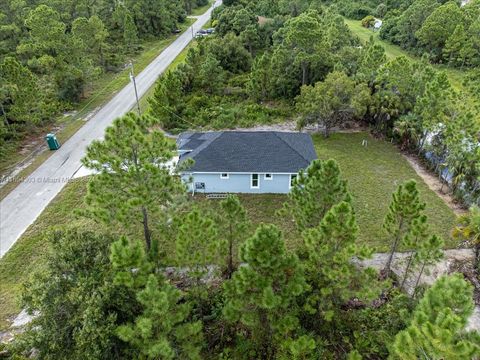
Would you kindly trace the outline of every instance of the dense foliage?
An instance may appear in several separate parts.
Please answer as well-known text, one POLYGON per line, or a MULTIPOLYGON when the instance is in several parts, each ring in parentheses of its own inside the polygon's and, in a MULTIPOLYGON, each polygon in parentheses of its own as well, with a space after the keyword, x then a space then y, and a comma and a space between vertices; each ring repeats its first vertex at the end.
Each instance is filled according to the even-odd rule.
MULTIPOLYGON (((292 194, 281 215, 287 221, 301 221, 303 245, 296 249, 287 249, 281 232, 275 225, 261 224, 254 233, 245 234, 245 210, 237 197, 231 196, 220 203, 226 213, 214 218, 194 208, 182 216, 182 222, 172 221, 166 225, 157 220, 152 225, 158 233, 156 237, 171 236, 176 243, 176 260, 179 267, 170 267, 161 249, 145 244, 141 231, 128 231, 129 237, 117 235, 126 232, 124 223, 120 229, 117 222, 107 223, 103 234, 83 231, 77 228, 58 230, 48 236, 50 255, 45 267, 35 274, 25 288, 23 301, 27 311, 37 315, 24 334, 19 336, 9 349, 17 358, 34 352, 41 359, 128 359, 134 357, 144 359, 331 359, 386 358, 401 358, 419 352, 442 358, 458 352, 471 357, 479 354, 478 333, 465 331, 466 321, 473 308, 471 286, 459 276, 443 277, 422 295, 407 297, 390 279, 384 280, 373 268, 361 268, 352 259, 365 259, 371 255, 373 249, 357 244, 357 224, 347 187, 334 161, 315 162, 295 183, 292 194), (320 200, 324 211, 320 218, 310 211, 319 191, 332 194, 320 200), (321 186, 330 173, 338 173, 328 186, 321 186), (307 202, 299 202, 296 195, 305 190, 307 202), (226 263, 227 276, 221 276, 226 263)), ((427 221, 420 212, 425 204, 418 204, 415 183, 408 182, 395 192, 392 213, 401 207, 407 224, 400 236, 403 242, 421 234, 432 235, 431 230, 418 224, 427 221)), ((182 199, 172 199, 162 207, 166 212, 184 204, 182 199)), ((421 261, 426 248, 421 242, 410 244, 421 261)), ((128 122, 119 121, 113 127, 129 128, 128 122)), ((89 215, 103 222, 102 211, 89 215)), ((159 185, 159 192, 167 191, 169 184, 165 181, 165 186, 159 185)), ((119 173, 118 178, 130 179, 129 173, 119 173)), ((106 146, 102 153, 114 158, 106 146)), ((125 203, 125 198, 117 198, 116 204, 125 203)), ((164 143, 165 152, 170 147, 164 143)))
MULTIPOLYGON (((327 136, 331 130, 348 126, 355 121, 363 121, 371 125, 374 132, 397 141, 403 150, 414 151, 425 158, 445 182, 449 184, 456 195, 468 204, 480 201, 479 169, 480 157, 479 135, 480 127, 478 107, 480 99, 475 96, 478 77, 474 71, 463 86, 473 94, 468 96, 454 88, 445 73, 437 71, 430 65, 427 57, 414 61, 402 56, 387 60, 384 49, 372 40, 361 47, 359 40, 349 29, 337 11, 340 5, 325 6, 320 2, 298 1, 296 11, 286 12, 282 1, 273 2, 277 6, 266 7, 263 2, 240 1, 216 9, 213 22, 217 29, 217 35, 201 39, 196 46, 190 49, 185 62, 161 77, 157 83, 154 95, 150 100, 150 113, 160 121, 165 129, 176 130, 199 128, 219 129, 241 127, 289 119, 296 110, 299 127, 316 126, 327 136), (277 9, 277 14, 272 14, 272 9, 277 9)), ((474 18, 478 4, 473 1, 458 11, 467 12, 474 18)), ((407 36, 413 32, 405 29, 398 33, 407 36)), ((386 8, 391 9, 398 5, 391 3, 386 8)))
MULTIPOLYGON (((50 236, 51 254, 46 264, 25 289, 23 300, 27 311, 38 315, 11 347, 14 356, 28 356, 34 348, 40 359, 202 359, 322 359, 447 358, 480 356, 479 334, 465 329, 473 307, 471 286, 459 275, 444 277, 425 291, 419 282, 424 271, 441 259, 443 242, 429 226, 415 181, 398 184, 385 219, 379 219, 392 242, 392 252, 383 273, 359 265, 359 261, 372 255, 373 249, 358 244, 356 216, 348 186, 335 160, 316 160, 296 178, 285 205, 277 215, 295 225, 302 239, 300 247, 287 250, 282 233, 275 225, 263 224, 249 234, 244 209, 238 198, 232 195, 221 203, 222 214, 205 213, 190 204, 178 177, 164 166, 175 148, 158 129, 224 128, 274 121, 299 109, 298 125, 318 124, 328 133, 330 128, 347 126, 353 119, 368 122, 376 133, 394 139, 405 149, 414 150, 431 160, 438 171, 448 172, 448 180, 467 202, 479 201, 478 111, 451 86, 445 74, 434 70, 425 59, 418 63, 403 57, 387 60, 383 49, 372 41, 362 46, 337 13, 364 18, 373 10, 388 17, 408 9, 411 2, 335 2, 328 8, 316 1, 227 0, 215 12, 216 35, 200 39, 189 51, 185 62, 159 79, 150 102, 150 115, 139 117, 130 113, 114 122, 103 140, 92 143, 82 163, 98 173, 89 184, 86 215, 105 224, 106 235, 66 228, 50 236), (405 263, 403 280, 391 275, 391 263, 400 244, 412 250, 405 263), (174 254, 165 254, 161 242, 174 242, 174 254), (403 286, 416 270, 410 294, 403 286)), ((137 38, 169 31, 169 23, 151 21, 164 13, 145 0, 131 5, 122 17, 124 29, 116 34, 127 44, 134 44, 137 38)), ((55 14, 44 4, 29 13, 28 20, 49 28, 48 46, 62 43, 100 23, 88 16, 89 25, 79 22, 69 30, 67 6, 55 14)), ((55 69, 67 64, 50 61, 53 48, 42 48, 24 63, 9 56, 0 69, 7 76, 24 81, 29 95, 44 84, 32 64, 41 65, 45 59, 55 69)), ((470 216, 459 219, 457 235, 478 246, 478 211, 474 207, 470 216)), ((17 100, 14 115, 29 108, 27 96, 13 88, 17 100)), ((25 51, 34 37, 45 33, 25 35, 25 51)), ((175 8, 174 3, 165 3, 161 10, 175 8)), ((426 39, 431 29, 420 32, 426 39)), ((84 41, 94 41, 85 34, 84 41)))
POLYGON ((123 68, 129 56, 139 51, 143 40, 165 37, 177 28, 178 24, 185 21, 186 16, 193 8, 207 4, 207 0, 169 1, 160 0, 122 1, 106 0, 80 1, 72 0, 60 1, 52 0, 48 1, 30 0, 25 1, 7 0, 0 3, 0 118, 0 152, 3 148, 3 143, 22 137, 23 132, 48 121, 59 111, 80 100, 89 89, 90 85, 101 73, 117 71, 123 68))

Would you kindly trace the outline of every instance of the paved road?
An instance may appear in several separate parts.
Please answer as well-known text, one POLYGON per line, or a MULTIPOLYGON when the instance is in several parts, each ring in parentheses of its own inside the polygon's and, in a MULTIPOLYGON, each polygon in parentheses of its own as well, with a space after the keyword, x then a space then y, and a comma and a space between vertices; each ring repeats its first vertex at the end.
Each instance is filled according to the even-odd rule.
MULTIPOLYGON (((102 108, 74 135, 27 179, 21 183, 6 197, 0 203, 0 258, 4 255, 24 232, 36 219, 50 202, 63 188, 81 166, 80 160, 84 156, 86 147, 94 140, 102 138, 105 130, 116 118, 125 114, 135 105, 134 86, 130 84, 124 88, 108 103, 102 108)), ((202 27, 210 18, 212 7, 204 14, 198 17, 197 21, 186 32, 181 35, 138 75, 136 79, 139 96, 143 95, 154 83, 159 76, 188 44, 192 39, 192 34, 202 27)), ((215 7, 221 4, 221 0, 216 0, 215 7)))

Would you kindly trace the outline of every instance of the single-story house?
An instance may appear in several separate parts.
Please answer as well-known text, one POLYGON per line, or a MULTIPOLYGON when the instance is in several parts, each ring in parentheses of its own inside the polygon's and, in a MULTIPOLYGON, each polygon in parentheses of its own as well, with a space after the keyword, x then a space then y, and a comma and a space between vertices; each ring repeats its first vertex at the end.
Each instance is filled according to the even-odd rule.
POLYGON ((310 135, 305 133, 291 132, 259 131, 252 132, 232 131, 222 131, 224 132, 182 133, 177 140, 179 156, 179 166, 187 159, 191 159, 195 162, 187 169, 181 172, 182 179, 187 183, 191 192, 212 193, 288 193, 296 176, 302 169, 306 169, 317 156, 310 135))

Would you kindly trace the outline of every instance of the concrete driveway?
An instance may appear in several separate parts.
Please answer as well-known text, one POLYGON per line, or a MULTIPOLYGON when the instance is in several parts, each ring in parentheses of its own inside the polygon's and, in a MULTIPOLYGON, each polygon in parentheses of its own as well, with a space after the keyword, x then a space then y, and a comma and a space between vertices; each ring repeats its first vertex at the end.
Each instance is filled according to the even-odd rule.
MULTIPOLYGON (((130 84, 124 88, 109 102, 94 115, 89 121, 58 150, 34 172, 27 179, 23 179, 13 191, 0 202, 0 258, 4 255, 24 232, 36 219, 50 202, 81 167, 80 159, 84 156, 86 148, 93 140, 102 138, 105 130, 114 120, 131 110, 135 104, 134 86, 130 84)), ((206 24, 211 17, 212 7, 206 13, 198 17, 196 22, 181 35, 138 75, 136 79, 139 96, 143 95, 155 82, 158 77, 192 40, 192 35, 206 24)), ((221 5, 221 0, 216 0, 214 7, 221 5)))

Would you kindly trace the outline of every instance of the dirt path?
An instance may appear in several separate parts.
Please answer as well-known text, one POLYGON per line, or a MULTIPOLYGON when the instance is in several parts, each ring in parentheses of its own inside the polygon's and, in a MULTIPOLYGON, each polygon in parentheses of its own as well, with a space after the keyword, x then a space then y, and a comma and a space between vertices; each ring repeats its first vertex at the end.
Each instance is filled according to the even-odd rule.
POLYGON ((448 191, 448 187, 444 185, 442 190, 442 183, 439 178, 428 171, 420 162, 418 158, 412 155, 402 154, 416 172, 424 181, 430 189, 436 193, 439 197, 443 199, 446 204, 454 211, 456 215, 460 215, 464 214, 468 211, 462 207, 462 205, 457 202, 450 193, 444 191, 448 191))

